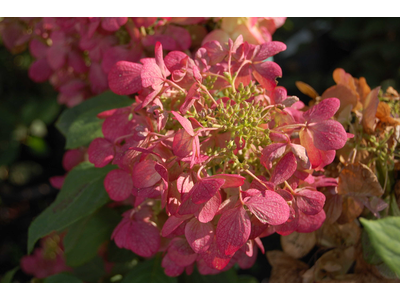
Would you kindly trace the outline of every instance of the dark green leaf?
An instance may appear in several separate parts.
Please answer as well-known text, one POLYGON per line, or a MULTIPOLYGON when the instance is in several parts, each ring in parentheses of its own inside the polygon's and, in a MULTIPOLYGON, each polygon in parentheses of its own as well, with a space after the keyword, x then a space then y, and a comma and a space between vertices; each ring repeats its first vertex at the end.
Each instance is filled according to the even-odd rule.
POLYGON ((15 274, 19 269, 19 267, 16 267, 11 270, 7 272, 6 272, 1 281, 1 283, 11 283, 13 278, 15 274))
POLYGON ((55 201, 31 223, 28 232, 28 253, 31 252, 37 240, 47 235, 53 231, 59 231, 71 225, 81 219, 91 214, 110 200, 104 188, 103 183, 105 177, 108 172, 115 168, 115 166, 107 166, 103 168, 96 168, 91 164, 87 162, 83 162, 68 173, 63 186, 55 201))
POLYGON ((239 283, 259 283, 259 281, 254 277, 250 275, 240 275, 238 277, 239 279, 239 283))
POLYGON ((113 242, 109 244, 108 249, 108 253, 107 257, 110 262, 120 263, 131 262, 132 260, 137 259, 138 256, 130 250, 129 250, 122 248, 117 247, 114 242, 113 242))
POLYGON ((362 218, 359 219, 367 232, 370 239, 371 243, 374 248, 376 252, 381 258, 395 273, 400 275, 400 217, 387 217, 382 219, 376 220, 369 220, 362 218))
POLYGON ((78 267, 74 269, 74 275, 85 282, 99 282, 102 277, 106 275, 105 267, 103 259, 98 256, 96 256, 96 257, 87 263, 78 267))
POLYGON ((173 283, 177 282, 176 278, 169 277, 165 274, 163 269, 161 266, 161 256, 157 255, 157 256, 149 260, 143 262, 139 262, 124 278, 122 282, 127 283, 173 283))
POLYGON ((20 146, 19 142, 11 140, 7 141, 0 141, 0 166, 3 165, 9 165, 15 161, 19 154, 20 150, 20 146))
POLYGON ((373 246, 372 245, 367 233, 365 229, 364 231, 363 229, 361 237, 363 256, 364 260, 370 264, 377 264, 382 263, 382 259, 377 254, 373 246))
POLYGON ((46 278, 44 279, 44 283, 82 283, 82 280, 70 274, 64 273, 60 273, 46 278))
POLYGON ((89 261, 95 257, 99 249, 100 245, 109 240, 114 229, 117 225, 121 218, 115 211, 107 207, 104 207, 94 214, 75 223, 72 226, 68 228, 68 232, 63 241, 64 245, 67 265, 74 267, 81 265, 89 261))
POLYGON ((400 216, 400 210, 399 208, 395 197, 391 197, 389 209, 389 214, 392 216, 400 216))
POLYGON ((386 264, 382 262, 382 263, 375 266, 379 273, 384 277, 390 279, 400 279, 400 276, 397 276, 386 264))
POLYGON ((101 112, 115 108, 118 108, 128 106, 134 101, 126 96, 119 96, 109 91, 85 101, 79 105, 65 111, 63 113, 57 122, 56 126, 66 137, 66 149, 72 149, 81 146, 86 146, 95 138, 102 137, 101 126, 103 120, 97 118, 97 114, 101 112))

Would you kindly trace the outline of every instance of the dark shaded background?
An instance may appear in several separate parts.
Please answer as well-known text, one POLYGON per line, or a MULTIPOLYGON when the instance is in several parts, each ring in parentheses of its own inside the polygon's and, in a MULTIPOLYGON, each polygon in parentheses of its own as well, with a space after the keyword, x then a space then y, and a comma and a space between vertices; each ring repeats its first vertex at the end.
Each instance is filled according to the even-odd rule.
MULTIPOLYGON (((26 253, 27 230, 31 220, 47 207, 55 198, 58 191, 50 186, 48 178, 57 175, 63 175, 64 171, 61 165, 65 142, 64 138, 53 125, 64 108, 57 105, 56 98, 57 94, 49 84, 37 84, 28 79, 27 70, 32 60, 27 52, 15 55, 8 52, 0 42, 0 278, 7 271, 19 265, 20 258, 26 253)), ((283 69, 283 76, 279 81, 279 85, 286 87, 289 95, 295 95, 307 103, 309 97, 299 93, 294 82, 299 80, 308 83, 321 95, 323 91, 334 84, 332 73, 335 68, 342 68, 355 77, 365 77, 371 88, 381 85, 384 90, 390 85, 396 89, 400 87, 400 18, 288 18, 284 26, 276 31, 273 39, 287 43, 288 50, 277 55, 274 59, 283 69)), ((239 274, 248 274, 256 277, 260 281, 267 280, 270 274, 271 268, 265 256, 259 253, 257 264, 249 270, 239 270, 239 274)), ((275 234, 262 240, 266 250, 280 249, 279 236, 275 234)), ((31 277, 18 270, 13 281, 24 282, 30 281, 31 277)), ((316 254, 312 252, 302 260, 310 264, 316 260, 316 254)), ((180 281, 185 282, 188 278, 181 276, 180 281)))

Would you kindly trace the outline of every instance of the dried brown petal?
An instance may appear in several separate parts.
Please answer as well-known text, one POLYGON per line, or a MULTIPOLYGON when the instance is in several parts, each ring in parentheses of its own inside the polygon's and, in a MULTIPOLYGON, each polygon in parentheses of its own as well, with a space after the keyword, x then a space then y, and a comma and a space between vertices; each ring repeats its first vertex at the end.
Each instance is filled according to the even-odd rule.
POLYGON ((317 92, 309 85, 305 83, 300 81, 296 81, 295 83, 297 88, 304 94, 311 97, 313 99, 314 99, 319 96, 317 92))
POLYGON ((363 113, 362 124, 365 132, 370 133, 374 132, 375 121, 375 117, 377 110, 379 102, 378 94, 380 89, 380 86, 378 86, 369 93, 365 99, 363 106, 363 113))
POLYGON ((281 251, 275 250, 273 251, 268 251, 266 254, 268 260, 272 267, 271 276, 269 280, 270 283, 302 283, 302 274, 310 267, 305 263, 293 258, 289 255, 281 251))
POLYGON ((373 196, 379 197, 383 195, 384 191, 380 185, 376 176, 366 165, 360 163, 356 163, 347 165, 342 171, 339 177, 338 194, 352 196, 355 198, 373 196))
POLYGON ((355 260, 355 247, 350 247, 345 249, 334 249, 323 254, 316 262, 314 266, 303 274, 303 282, 328 282, 334 280, 338 277, 346 274, 355 260))
POLYGON ((353 221, 353 222, 341 225, 336 223, 334 224, 329 224, 325 223, 317 232, 317 237, 318 245, 325 247, 346 247, 353 246, 357 244, 359 240, 361 235, 361 231, 359 225, 353 221))
POLYGON ((285 236, 281 236, 281 245, 284 252, 295 258, 300 258, 304 256, 309 253, 316 243, 316 236, 315 232, 307 233, 302 233, 294 232, 289 235, 285 236))
POLYGON ((344 109, 349 107, 350 105, 353 110, 357 105, 358 101, 358 97, 357 93, 346 86, 341 84, 339 84, 329 88, 322 94, 321 98, 323 99, 330 98, 334 97, 339 99, 340 101, 340 107, 336 114, 337 117, 344 109))
POLYGON ((337 218, 337 223, 340 224, 344 224, 352 222, 359 216, 360 216, 363 210, 364 206, 364 204, 357 200, 351 197, 343 197, 342 206, 342 213, 338 219, 337 218))

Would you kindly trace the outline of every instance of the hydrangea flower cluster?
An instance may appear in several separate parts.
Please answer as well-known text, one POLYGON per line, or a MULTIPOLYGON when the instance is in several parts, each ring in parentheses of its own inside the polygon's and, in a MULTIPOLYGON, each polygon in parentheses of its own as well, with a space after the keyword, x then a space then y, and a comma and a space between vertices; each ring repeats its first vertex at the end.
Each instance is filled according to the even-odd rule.
POLYGON ((221 18, 212 19, 200 17, 196 18, 116 17, 96 18, 0 18, 0 34, 6 47, 14 53, 22 52, 29 44, 29 51, 35 60, 29 68, 29 77, 36 82, 42 82, 49 81, 54 88, 59 92, 58 103, 72 107, 93 96, 108 90, 107 76, 114 63, 123 60, 137 63, 141 58, 152 56, 156 42, 161 42, 165 50, 190 51, 199 47, 204 39, 209 35, 213 39, 218 39, 225 42, 229 37, 241 34, 258 43, 271 40, 271 36, 278 27, 282 26, 286 18, 221 18), (206 25, 212 29, 210 33, 206 30, 206 25))
POLYGON ((230 268, 237 262, 241 268, 250 268, 256 260, 258 249, 265 253, 261 239, 275 232, 284 236, 294 232, 313 232, 321 226, 326 217, 323 208, 326 196, 317 189, 337 185, 337 180, 320 175, 321 170, 335 158, 335 151, 343 147, 350 136, 339 122, 331 119, 339 108, 340 102, 335 98, 325 99, 307 111, 297 97, 288 97, 286 89, 277 85, 276 78, 283 76, 280 66, 266 59, 286 49, 285 43, 269 41, 258 46, 247 42, 241 36, 224 44, 214 40, 206 43, 191 57, 181 51, 173 51, 164 56, 162 43, 155 44, 155 58, 144 58, 138 63, 121 60, 110 69, 108 80, 111 91, 121 95, 137 94, 131 106, 102 112, 97 116, 105 121, 102 126, 104 137, 95 139, 88 148, 89 161, 100 168, 112 163, 118 167, 109 172, 104 181, 105 189, 112 200, 132 207, 123 214, 123 219, 111 235, 118 247, 128 249, 143 257, 150 257, 159 252, 164 252, 162 264, 168 276, 177 276, 184 272, 190 273, 196 263, 200 274, 215 274, 230 268))

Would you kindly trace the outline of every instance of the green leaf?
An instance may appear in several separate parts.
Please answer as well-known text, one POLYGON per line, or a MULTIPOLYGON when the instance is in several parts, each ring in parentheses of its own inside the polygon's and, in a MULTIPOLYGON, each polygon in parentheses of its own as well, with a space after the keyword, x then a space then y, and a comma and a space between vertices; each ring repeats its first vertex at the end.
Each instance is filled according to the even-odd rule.
POLYGON ((79 105, 67 110, 63 112, 56 124, 56 126, 66 137, 66 149, 73 149, 82 146, 86 146, 94 139, 98 137, 102 137, 101 125, 103 120, 97 118, 97 114, 101 112, 115 108, 118 108, 128 106, 132 104, 133 100, 126 96, 120 96, 108 91, 83 102, 79 105))
POLYGON ((16 267, 11 270, 7 272, 6 272, 1 281, 1 283, 11 283, 13 278, 15 274, 19 269, 19 266, 16 267))
POLYGON ((138 256, 130 250, 129 250, 122 248, 117 247, 114 242, 108 245, 108 249, 107 253, 108 253, 107 257, 108 261, 116 263, 121 263, 130 262, 138 258, 138 256))
POLYGON ((382 260, 375 250, 371 243, 370 238, 369 240, 368 234, 366 230, 362 230, 361 240, 363 252, 363 256, 364 260, 370 264, 376 265, 377 264, 382 263, 382 260))
POLYGON ((44 279, 44 283, 84 283, 80 279, 70 274, 64 273, 60 273, 46 278, 44 279))
POLYGON ((393 216, 400 216, 400 210, 399 208, 395 197, 391 197, 389 209, 389 214, 393 216))
POLYGON ((364 227, 367 232, 370 239, 371 243, 374 248, 376 252, 381 258, 396 274, 400 275, 400 217, 387 217, 382 219, 376 220, 368 220, 360 217, 360 221, 364 227))
POLYGON ((104 188, 103 183, 105 177, 108 172, 115 168, 115 166, 107 166, 103 168, 96 168, 91 164, 87 162, 83 162, 68 173, 63 186, 55 201, 32 222, 28 231, 28 253, 31 252, 37 240, 49 234, 53 231, 59 231, 71 225, 81 219, 91 214, 110 200, 104 188))
POLYGON ((114 210, 104 207, 94 214, 86 218, 80 220, 68 228, 68 232, 65 237, 63 242, 65 251, 67 265, 74 267, 81 265, 89 261, 95 257, 100 246, 106 241, 110 240, 112 232, 122 218, 114 210))
POLYGON ((106 274, 104 260, 98 256, 96 256, 96 257, 87 263, 76 268, 74 270, 73 274, 77 277, 85 282, 99 282, 102 277, 106 276, 106 274))
POLYGON ((143 262, 139 262, 124 278, 122 282, 125 283, 175 283, 177 282, 176 278, 169 277, 165 274, 163 269, 161 266, 161 257, 162 256, 158 255, 153 258, 149 260, 143 262))

